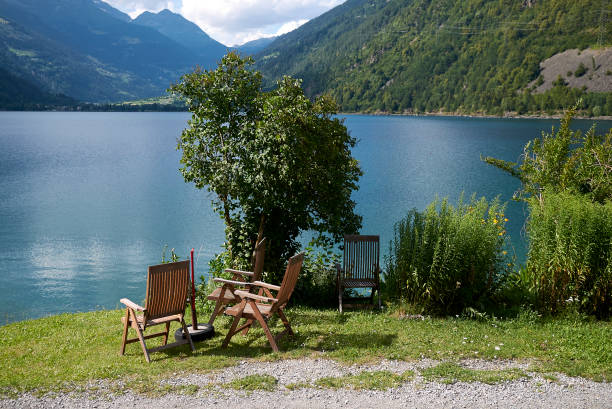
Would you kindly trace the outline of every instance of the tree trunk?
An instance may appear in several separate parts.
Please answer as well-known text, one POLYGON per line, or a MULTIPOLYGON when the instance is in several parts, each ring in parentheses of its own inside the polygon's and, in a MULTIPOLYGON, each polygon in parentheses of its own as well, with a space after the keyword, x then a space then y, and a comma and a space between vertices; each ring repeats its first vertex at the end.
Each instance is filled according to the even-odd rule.
POLYGON ((264 228, 265 219, 265 215, 261 214, 259 227, 258 231, 258 235, 256 240, 254 249, 252 254, 251 265, 253 266, 255 265, 255 261, 256 255, 255 248, 263 238, 264 228))
MULTIPOLYGON (((230 214, 229 207, 227 203, 227 195, 220 195, 219 197, 223 204, 224 214, 224 218, 226 226, 229 230, 230 232, 232 226, 230 214)), ((230 260, 234 261, 233 260, 232 249, 232 245, 231 240, 228 240, 228 249, 230 260)))

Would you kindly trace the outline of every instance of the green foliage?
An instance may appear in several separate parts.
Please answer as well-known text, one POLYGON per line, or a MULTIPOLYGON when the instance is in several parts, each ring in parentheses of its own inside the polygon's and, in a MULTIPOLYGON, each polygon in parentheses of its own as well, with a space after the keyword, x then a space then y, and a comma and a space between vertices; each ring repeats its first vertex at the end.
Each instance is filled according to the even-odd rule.
POLYGON ((181 171, 186 181, 194 183, 197 188, 206 188, 217 196, 212 203, 226 223, 227 250, 235 263, 249 259, 255 237, 267 236, 271 243, 266 253, 266 270, 282 275, 286 261, 300 247, 296 239, 301 231, 310 230, 318 234, 314 239, 318 244, 337 242, 344 233, 358 231, 362 218, 354 213, 355 204, 350 197, 362 172, 349 151, 356 143, 340 119, 332 117, 337 113, 336 103, 325 95, 312 101, 305 96, 298 80, 286 77, 279 81, 276 88, 268 92, 260 91, 261 75, 251 70, 252 58, 243 59, 231 51, 224 57, 215 71, 195 71, 182 77, 181 83, 172 86, 171 91, 185 98, 192 115, 188 128, 183 131, 178 146, 183 152, 181 171))
POLYGON ((180 260, 180 257, 175 253, 175 249, 173 247, 171 250, 170 258, 166 260, 166 253, 168 246, 167 244, 163 246, 162 252, 161 263, 169 263, 176 262, 180 260))
MULTIPOLYGON (((306 247, 304 260, 296 286, 291 298, 291 305, 301 305, 315 307, 332 307, 337 304, 336 283, 336 270, 335 265, 339 260, 338 255, 328 248, 316 250, 311 247, 306 247)), ((223 271, 227 268, 234 268, 227 250, 215 256, 209 263, 209 273, 206 277, 202 275, 196 291, 196 296, 198 307, 205 315, 212 313, 215 303, 205 298, 218 286, 211 279, 218 277, 232 280, 232 274, 223 271)), ((283 275, 276 272, 264 271, 262 280, 271 284, 280 285, 283 275)), ((238 268, 250 270, 250 266, 241 264, 238 268)))
POLYGON ((510 298, 516 300, 520 299, 520 290, 524 291, 523 300, 536 303, 541 312, 555 313, 570 305, 578 305, 578 310, 601 317, 608 317, 612 311, 612 223, 612 130, 605 135, 597 135, 593 126, 584 136, 580 131, 571 131, 570 124, 576 110, 575 106, 566 113, 557 132, 545 133, 527 144, 519 164, 488 158, 483 160, 521 179, 522 187, 514 196, 528 201, 530 214, 527 226, 529 245, 527 266, 511 276, 505 289, 510 298))
POLYGON ((484 198, 477 200, 474 195, 467 204, 461 199, 455 208, 446 201, 435 200, 423 213, 411 210, 405 218, 394 226, 394 238, 390 245, 384 282, 386 295, 392 298, 404 298, 410 302, 422 306, 425 310, 443 314, 457 314, 468 308, 484 309, 502 282, 512 264, 508 262, 507 252, 504 248, 506 238, 504 208, 496 198, 490 203, 484 198))
POLYGON ((576 77, 580 77, 584 75, 587 71, 587 69, 583 63, 581 62, 578 67, 575 71, 574 74, 576 77))
POLYGON ((527 264, 528 283, 534 288, 539 308, 544 311, 552 313, 562 310, 569 304, 577 304, 581 311, 601 317, 609 317, 612 313, 612 202, 608 201, 604 204, 594 203, 586 197, 573 195, 566 192, 554 193, 546 191, 540 199, 533 197, 528 201, 530 212, 527 229, 530 245, 527 264))
POLYGON ((525 145, 519 164, 488 157, 482 160, 507 172, 521 180, 522 186, 515 194, 515 198, 523 198, 531 196, 539 196, 544 188, 554 192, 565 191, 588 196, 594 201, 601 203, 612 198, 612 129, 605 135, 597 135, 594 125, 584 136, 580 131, 573 131, 570 127, 572 119, 576 111, 576 107, 568 110, 561 121, 561 125, 556 133, 554 127, 550 134, 544 132, 540 138, 536 138, 525 145))
POLYGON ((317 252, 311 247, 306 247, 304 262, 300 273, 300 277, 296 284, 296 287, 291 299, 292 305, 303 305, 315 307, 330 307, 337 306, 337 297, 336 288, 337 272, 335 264, 339 262, 339 256, 332 252, 328 247, 317 252))

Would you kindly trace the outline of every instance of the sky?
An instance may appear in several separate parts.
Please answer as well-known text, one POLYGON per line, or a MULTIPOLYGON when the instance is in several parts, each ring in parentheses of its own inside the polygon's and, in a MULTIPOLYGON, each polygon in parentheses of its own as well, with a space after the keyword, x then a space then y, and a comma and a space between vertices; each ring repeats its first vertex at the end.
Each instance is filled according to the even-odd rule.
POLYGON ((344 0, 103 0, 134 18, 145 11, 156 12, 167 9, 182 15, 187 19, 197 24, 203 31, 216 40, 228 46, 238 45, 259 38, 280 35, 293 30, 313 18, 344 2, 344 0))

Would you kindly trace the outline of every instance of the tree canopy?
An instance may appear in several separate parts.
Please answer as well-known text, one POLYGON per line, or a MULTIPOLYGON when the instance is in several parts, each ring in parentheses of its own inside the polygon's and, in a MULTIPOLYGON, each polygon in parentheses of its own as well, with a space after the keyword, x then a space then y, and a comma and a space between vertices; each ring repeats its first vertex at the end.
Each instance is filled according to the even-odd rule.
POLYGON ((198 69, 185 75, 170 90, 185 99, 193 115, 178 141, 178 149, 183 151, 181 172, 187 182, 193 182, 197 188, 206 188, 215 194, 213 205, 225 221, 227 246, 234 262, 246 261, 256 237, 268 236, 271 243, 266 259, 269 266, 279 267, 299 247, 298 236, 302 231, 314 231, 314 241, 327 243, 339 241, 344 233, 356 233, 361 226, 361 217, 354 213, 355 202, 350 199, 352 191, 358 189, 358 180, 362 173, 351 153, 356 141, 348 132, 341 119, 334 117, 338 109, 336 104, 329 96, 321 96, 312 101, 304 95, 300 81, 289 77, 283 77, 272 91, 261 91, 261 74, 248 68, 254 61, 230 52, 221 61, 217 69, 209 71, 198 69))

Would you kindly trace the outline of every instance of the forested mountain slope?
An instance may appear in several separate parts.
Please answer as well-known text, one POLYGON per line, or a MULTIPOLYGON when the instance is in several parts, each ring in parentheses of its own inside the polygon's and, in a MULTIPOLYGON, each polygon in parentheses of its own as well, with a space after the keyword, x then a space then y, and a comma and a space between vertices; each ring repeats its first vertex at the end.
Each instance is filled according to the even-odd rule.
POLYGON ((14 76, 4 69, 0 68, 0 107, 7 109, 32 109, 34 110, 60 106, 69 106, 76 103, 74 99, 61 95, 53 95, 43 91, 33 83, 14 76))
MULTIPOLYGON (((583 49, 596 46, 600 40, 609 45, 612 41, 612 19, 602 19, 602 0, 348 0, 343 4, 281 37, 256 56, 257 66, 264 74, 269 87, 276 78, 286 74, 301 78, 309 95, 330 92, 346 111, 425 112, 439 111, 502 114, 506 112, 553 111, 567 106, 582 95, 588 110, 598 109, 597 113, 612 115, 612 96, 609 92, 595 93, 568 87, 563 79, 544 93, 534 93, 540 70, 540 63, 551 56, 569 49, 583 49)), ((605 2, 603 14, 609 13, 610 4, 605 2)), ((612 68, 600 66, 604 73, 612 68)))

